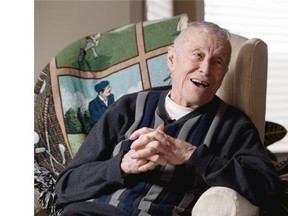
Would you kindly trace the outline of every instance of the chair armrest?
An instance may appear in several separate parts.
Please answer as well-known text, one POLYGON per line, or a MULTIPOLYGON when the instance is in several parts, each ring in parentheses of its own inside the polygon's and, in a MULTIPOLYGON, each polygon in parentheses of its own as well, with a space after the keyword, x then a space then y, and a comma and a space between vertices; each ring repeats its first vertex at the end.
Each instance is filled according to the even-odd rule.
POLYGON ((192 216, 208 216, 206 215, 221 216, 225 215, 234 216, 259 216, 259 208, 251 203, 237 192, 229 188, 225 187, 218 187, 212 187, 202 194, 195 205, 192 211, 192 216))

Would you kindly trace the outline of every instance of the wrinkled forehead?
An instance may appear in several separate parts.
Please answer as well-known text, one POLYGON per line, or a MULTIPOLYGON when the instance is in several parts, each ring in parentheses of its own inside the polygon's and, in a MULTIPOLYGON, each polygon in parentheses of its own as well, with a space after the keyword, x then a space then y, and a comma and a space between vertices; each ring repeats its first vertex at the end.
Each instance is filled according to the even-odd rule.
POLYGON ((181 33, 177 39, 175 40, 174 45, 176 52, 179 51, 179 54, 184 51, 186 50, 197 49, 207 49, 211 50, 212 49, 216 51, 221 53, 226 56, 230 59, 231 51, 231 45, 229 39, 228 39, 221 34, 219 32, 207 29, 201 28, 193 28, 181 33))
POLYGON ((214 41, 218 41, 226 45, 230 45, 230 40, 219 31, 209 29, 205 28, 197 27, 199 28, 192 28, 184 30, 175 40, 174 43, 176 47, 180 42, 181 44, 191 40, 191 39, 196 38, 201 42, 202 40, 206 40, 206 41, 210 40, 216 42, 214 41))

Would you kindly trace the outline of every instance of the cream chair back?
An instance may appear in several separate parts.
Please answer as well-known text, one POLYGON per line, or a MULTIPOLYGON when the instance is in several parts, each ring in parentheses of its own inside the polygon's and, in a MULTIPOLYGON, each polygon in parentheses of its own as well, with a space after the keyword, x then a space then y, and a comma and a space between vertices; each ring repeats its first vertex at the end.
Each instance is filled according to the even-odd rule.
POLYGON ((218 90, 217 95, 221 97, 224 101, 237 107, 243 111, 252 119, 258 130, 262 141, 264 140, 265 121, 266 103, 267 75, 268 55, 266 43, 260 39, 256 38, 247 39, 246 38, 232 33, 231 37, 232 51, 231 60, 228 71, 220 89, 218 90))

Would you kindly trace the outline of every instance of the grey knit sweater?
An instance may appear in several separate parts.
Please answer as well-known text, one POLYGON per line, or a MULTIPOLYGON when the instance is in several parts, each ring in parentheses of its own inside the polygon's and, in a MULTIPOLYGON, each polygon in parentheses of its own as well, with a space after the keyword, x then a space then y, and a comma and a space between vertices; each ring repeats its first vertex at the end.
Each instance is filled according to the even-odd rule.
POLYGON ((160 91, 156 90, 130 94, 122 97, 112 105, 92 130, 80 148, 73 160, 60 175, 57 181, 56 190, 60 202, 66 205, 64 212, 68 215, 80 215, 76 212, 85 212, 85 215, 173 215, 191 215, 191 210, 201 194, 211 186, 224 186, 234 189, 256 205, 270 209, 278 202, 281 190, 281 182, 272 165, 267 157, 256 128, 248 117, 239 110, 226 104, 216 96, 211 102, 195 110, 176 121, 169 119, 164 106, 164 101, 168 91, 160 91), (165 132, 171 136, 184 140, 196 146, 196 150, 192 155, 187 164, 175 166, 168 164, 164 166, 158 166, 155 170, 140 174, 123 177, 120 170, 120 165, 123 154, 129 150, 132 141, 128 139, 132 132, 141 127, 148 127, 155 128, 161 123, 165 125, 165 132))

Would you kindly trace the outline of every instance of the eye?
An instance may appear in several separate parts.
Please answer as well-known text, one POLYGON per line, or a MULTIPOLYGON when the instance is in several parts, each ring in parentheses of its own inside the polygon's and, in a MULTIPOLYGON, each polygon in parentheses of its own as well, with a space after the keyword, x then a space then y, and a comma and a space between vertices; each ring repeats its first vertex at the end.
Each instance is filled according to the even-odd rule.
POLYGON ((223 67, 224 65, 224 63, 223 59, 219 58, 218 58, 214 60, 214 64, 218 67, 223 67))
POLYGON ((204 56, 203 54, 199 52, 196 52, 192 54, 193 59, 196 60, 202 60, 204 56))

